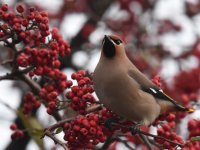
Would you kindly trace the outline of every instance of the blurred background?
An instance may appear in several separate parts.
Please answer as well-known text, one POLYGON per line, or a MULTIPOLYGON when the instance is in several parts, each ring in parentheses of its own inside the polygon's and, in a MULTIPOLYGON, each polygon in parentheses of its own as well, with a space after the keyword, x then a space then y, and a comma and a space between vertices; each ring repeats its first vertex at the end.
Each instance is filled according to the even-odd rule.
MULTIPOLYGON (((62 65, 62 70, 67 74, 69 78, 71 73, 77 70, 82 69, 93 71, 99 59, 102 39, 106 34, 115 34, 121 37, 126 45, 126 51, 128 56, 131 60, 139 69, 151 78, 158 74, 162 77, 163 88, 174 97, 180 97, 181 94, 198 94, 200 81, 199 73, 200 51, 200 0, 1 0, 0 3, 7 3, 10 10, 14 9, 17 3, 23 3, 28 7, 32 6, 41 11, 47 11, 49 14, 49 19, 50 27, 57 27, 60 31, 65 39, 70 43, 72 52, 70 56, 61 59, 62 65), (182 90, 177 91, 178 87, 182 90)), ((27 136, 19 142, 12 142, 10 139, 11 132, 9 126, 13 121, 20 124, 20 120, 16 116, 14 112, 10 110, 4 105, 0 105, 0 142, 0 149, 4 150, 21 149, 34 150, 38 149, 37 145, 27 136)), ((21 104, 21 99, 23 92, 27 91, 27 87, 23 86, 18 83, 9 81, 0 81, 0 101, 10 105, 13 108, 18 108, 21 104)), ((44 127, 53 122, 42 107, 36 114, 42 122, 44 127)), ((45 144, 47 149, 51 149, 54 144, 51 140, 45 137, 45 144)), ((0 48, 0 61, 2 61, 8 54, 0 48)), ((0 66, 0 75, 5 74, 9 68, 0 66)), ((184 131, 181 134, 185 135, 184 131)))

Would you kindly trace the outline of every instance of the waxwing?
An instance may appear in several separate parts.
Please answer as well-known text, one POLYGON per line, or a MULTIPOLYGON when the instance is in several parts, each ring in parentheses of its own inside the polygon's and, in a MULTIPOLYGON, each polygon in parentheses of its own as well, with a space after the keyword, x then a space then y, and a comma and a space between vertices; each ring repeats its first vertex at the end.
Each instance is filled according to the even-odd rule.
POLYGON ((94 88, 98 98, 99 98, 100 102, 117 114, 122 117, 137 123, 142 124, 147 126, 151 124, 159 115, 166 112, 183 111, 189 112, 189 113, 195 110, 191 108, 186 108, 177 103, 177 102, 168 96, 157 86, 142 73, 136 67, 127 57, 125 51, 124 44, 120 38, 113 35, 109 36, 105 35, 102 44, 102 49, 100 59, 97 65, 93 76, 94 88))

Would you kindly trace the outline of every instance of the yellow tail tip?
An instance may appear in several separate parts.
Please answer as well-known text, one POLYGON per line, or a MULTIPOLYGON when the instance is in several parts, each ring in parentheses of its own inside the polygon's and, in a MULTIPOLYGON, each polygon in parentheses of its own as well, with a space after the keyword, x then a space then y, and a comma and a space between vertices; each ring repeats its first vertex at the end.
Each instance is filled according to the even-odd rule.
POLYGON ((195 110, 196 109, 190 108, 188 109, 188 113, 193 113, 195 110))

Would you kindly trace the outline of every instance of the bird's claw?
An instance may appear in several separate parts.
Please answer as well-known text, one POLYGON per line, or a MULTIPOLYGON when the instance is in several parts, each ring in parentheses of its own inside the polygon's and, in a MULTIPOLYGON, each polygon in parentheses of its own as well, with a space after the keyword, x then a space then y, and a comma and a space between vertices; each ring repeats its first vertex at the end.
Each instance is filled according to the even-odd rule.
POLYGON ((115 122, 116 124, 116 119, 114 118, 108 118, 105 122, 105 127, 109 128, 110 130, 111 128, 112 123, 114 123, 115 122))
POLYGON ((139 123, 134 125, 130 127, 129 128, 130 132, 131 130, 132 135, 136 135, 140 129, 141 123, 140 125, 139 123))

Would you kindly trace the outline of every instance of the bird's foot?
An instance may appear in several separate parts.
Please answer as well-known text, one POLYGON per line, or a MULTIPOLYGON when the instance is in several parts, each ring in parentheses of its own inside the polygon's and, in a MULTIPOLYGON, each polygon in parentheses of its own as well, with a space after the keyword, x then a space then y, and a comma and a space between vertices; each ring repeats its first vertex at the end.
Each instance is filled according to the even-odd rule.
POLYGON ((131 130, 132 135, 136 135, 138 132, 139 130, 140 132, 140 128, 141 124, 139 123, 138 123, 134 125, 129 127, 130 132, 131 130))
POLYGON ((106 127, 110 129, 111 129, 113 123, 114 124, 118 121, 114 118, 108 118, 105 122, 105 127, 106 127))

